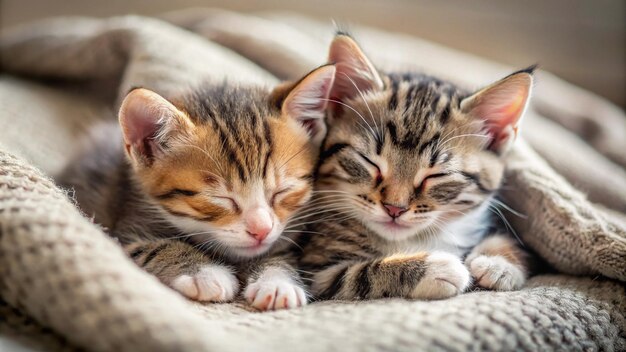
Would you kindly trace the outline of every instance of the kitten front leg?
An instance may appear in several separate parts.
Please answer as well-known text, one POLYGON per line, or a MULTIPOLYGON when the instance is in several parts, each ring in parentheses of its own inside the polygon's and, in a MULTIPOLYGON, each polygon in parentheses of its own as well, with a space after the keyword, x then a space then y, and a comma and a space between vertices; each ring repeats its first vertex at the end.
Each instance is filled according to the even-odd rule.
POLYGON ((469 273, 458 257, 448 253, 440 252, 427 253, 422 252, 409 255, 400 254, 382 258, 352 262, 344 262, 329 267, 313 275, 312 290, 316 296, 326 299, 374 299, 390 297, 398 297, 416 299, 441 299, 458 295, 466 289, 470 281, 469 273))
POLYGON ((515 240, 505 235, 494 235, 486 238, 473 249, 466 259, 465 262, 475 280, 477 285, 484 288, 501 291, 507 291, 520 289, 526 281, 528 268, 528 255, 520 248, 515 240))
POLYGON ((235 269, 213 260, 205 254, 191 245, 183 242, 171 240, 157 240, 155 241, 142 241, 125 244, 124 249, 135 262, 146 271, 156 276, 160 281, 192 300, 210 302, 225 302, 233 300, 239 290, 239 282, 234 273, 235 269))
POLYGON ((261 262, 258 267, 253 268, 250 272, 247 279, 247 286, 244 291, 244 296, 250 305, 260 310, 273 310, 294 308, 307 305, 307 295, 300 277, 295 269, 282 257, 276 257, 261 262))

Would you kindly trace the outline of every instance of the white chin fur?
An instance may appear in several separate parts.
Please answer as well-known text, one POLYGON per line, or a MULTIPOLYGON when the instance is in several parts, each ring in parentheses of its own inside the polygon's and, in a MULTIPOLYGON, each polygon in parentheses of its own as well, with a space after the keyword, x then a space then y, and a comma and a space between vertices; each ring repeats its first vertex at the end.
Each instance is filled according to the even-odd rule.
POLYGON ((251 258, 262 254, 268 251, 272 247, 273 243, 268 243, 258 247, 240 247, 240 248, 229 246, 231 247, 225 247, 227 251, 230 251, 230 255, 235 257, 246 258, 251 258))
POLYGON ((389 241, 401 241, 413 237, 421 231, 428 227, 433 221, 424 221, 417 224, 411 224, 411 226, 392 228, 388 225, 383 223, 372 221, 366 221, 365 224, 369 229, 373 231, 381 237, 389 241))

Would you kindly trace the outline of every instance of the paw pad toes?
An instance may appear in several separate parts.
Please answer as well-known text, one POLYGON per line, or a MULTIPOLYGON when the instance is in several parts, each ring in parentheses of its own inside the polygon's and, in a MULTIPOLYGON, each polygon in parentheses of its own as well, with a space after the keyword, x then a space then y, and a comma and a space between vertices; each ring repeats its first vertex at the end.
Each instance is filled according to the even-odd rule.
POLYGON ((430 299, 439 299, 448 298, 459 294, 465 290, 469 284, 470 278, 469 272, 461 262, 459 258, 450 254, 444 253, 436 252, 429 255, 426 261, 427 265, 427 269, 421 280, 411 294, 411 298, 430 299))
POLYGON ((270 280, 263 280, 262 278, 252 283, 246 289, 246 295, 251 306, 260 310, 274 310, 297 307, 303 305, 298 301, 306 303, 306 296, 303 289, 299 287, 297 283, 290 279, 278 279, 274 278, 270 280), (298 296, 302 296, 301 300, 298 296))
POLYGON ((232 299, 238 289, 238 282, 229 269, 219 266, 211 265, 202 268, 195 275, 181 275, 172 281, 172 287, 189 299, 206 302, 224 302, 232 299))
POLYGON ((490 257, 484 256, 479 256, 470 262, 470 269, 472 274, 475 278, 478 286, 488 289, 503 291, 518 289, 522 286, 525 280, 525 275, 523 271, 503 257, 497 256, 490 257))

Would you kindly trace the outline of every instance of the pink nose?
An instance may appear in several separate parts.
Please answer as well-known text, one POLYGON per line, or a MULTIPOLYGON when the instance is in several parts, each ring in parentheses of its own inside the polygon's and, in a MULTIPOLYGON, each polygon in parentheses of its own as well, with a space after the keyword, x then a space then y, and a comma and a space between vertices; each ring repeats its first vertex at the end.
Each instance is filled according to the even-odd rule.
POLYGON ((250 211, 247 217, 246 224, 246 230, 250 236, 254 238, 259 241, 263 241, 269 234, 273 228, 273 223, 271 215, 266 209, 262 208, 257 208, 250 211))
POLYGON ((399 207, 394 205, 388 204, 383 203, 384 208, 386 209, 388 214, 393 218, 394 218, 398 217, 404 213, 408 210, 406 207, 399 207))

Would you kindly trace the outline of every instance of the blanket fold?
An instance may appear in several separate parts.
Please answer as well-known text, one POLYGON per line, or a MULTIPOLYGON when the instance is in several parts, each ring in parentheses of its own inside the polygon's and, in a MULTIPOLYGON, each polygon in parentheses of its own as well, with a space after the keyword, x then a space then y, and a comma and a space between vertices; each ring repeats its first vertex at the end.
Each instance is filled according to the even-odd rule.
POLYGON ((33 24, 12 29, 3 34, 0 41, 0 65, 5 71, 29 77, 47 80, 53 79, 71 83, 81 83, 95 90, 94 94, 104 97, 122 98, 132 87, 142 87, 160 90, 161 94, 167 95, 180 89, 198 84, 205 80, 218 80, 229 79, 239 82, 262 84, 273 84, 277 80, 265 71, 258 69, 254 63, 240 56, 231 54, 229 49, 204 40, 198 36, 153 19, 133 16, 123 16, 104 21, 85 18, 63 18, 46 20, 33 24))
POLYGON ((143 272, 128 259, 119 246, 86 218, 82 216, 66 195, 36 169, 5 153, 0 152, 0 225, 0 297, 9 304, 27 313, 43 325, 53 329, 78 345, 99 350, 132 350, 165 351, 183 348, 198 350, 217 350, 220 339, 209 340, 203 337, 208 329, 217 335, 221 329, 216 326, 212 327, 196 313, 184 299, 159 283, 155 278, 143 272), (167 302, 166 308, 160 302, 167 302))
MULTIPOLYGON (((625 114, 606 102, 546 74, 539 78, 536 109, 530 112, 527 123, 540 133, 527 129, 525 140, 510 154, 503 200, 514 211, 501 210, 523 242, 562 274, 534 276, 520 292, 471 292, 446 301, 430 302, 387 300, 364 302, 321 302, 297 310, 266 313, 251 312, 241 304, 203 305, 188 302, 136 267, 113 241, 75 207, 69 196, 40 171, 57 172, 69 158, 87 128, 100 120, 111 119, 122 96, 133 86, 147 87, 166 94, 207 79, 271 85, 279 78, 292 79, 324 62, 332 27, 297 16, 283 14, 243 15, 217 10, 196 10, 165 15, 167 22, 130 15, 108 19, 66 18, 43 21, 2 33, 0 40, 0 61, 3 75, 0 82, 0 156, 0 314, 14 319, 0 319, 0 333, 15 334, 25 331, 38 342, 59 350, 79 348, 103 351, 188 351, 294 350, 342 351, 411 350, 542 350, 555 348, 581 350, 626 350, 626 216, 626 173, 623 168, 624 135, 607 125, 626 126, 625 114), (588 144, 574 136, 595 120, 595 132, 584 135, 588 144), (587 102, 575 115, 569 108, 568 99, 581 98, 571 106, 587 102), (604 206, 593 205, 577 188, 582 186, 591 200, 604 206), (20 133, 9 132, 11 123, 20 127, 20 133), (21 329, 31 318, 36 328, 21 329), (569 153, 579 153, 583 159, 573 158, 569 153), (29 108, 30 101, 42 109, 29 108)), ((413 67, 446 76, 469 86, 479 86, 506 71, 503 67, 417 39, 358 27, 355 31, 372 57, 384 67, 413 67), (458 69, 465 62, 467 75, 458 69)))
POLYGON ((523 143, 519 143, 509 157, 503 195, 506 204, 515 209, 521 209, 521 214, 512 214, 508 217, 516 233, 520 236, 523 243, 531 248, 558 270, 566 273, 582 275, 602 275, 626 282, 626 229, 622 217, 615 219, 616 214, 607 214, 600 208, 596 208, 585 199, 584 195, 574 189, 523 143))

